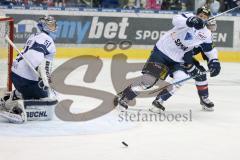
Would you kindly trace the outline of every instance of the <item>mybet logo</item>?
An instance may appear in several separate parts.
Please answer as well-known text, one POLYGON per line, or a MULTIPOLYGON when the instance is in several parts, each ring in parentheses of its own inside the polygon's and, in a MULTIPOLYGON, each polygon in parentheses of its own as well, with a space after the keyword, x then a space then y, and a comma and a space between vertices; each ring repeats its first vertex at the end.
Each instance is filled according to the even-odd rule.
POLYGON ((106 39, 110 40, 115 38, 122 39, 127 39, 127 37, 126 30, 129 25, 128 18, 121 18, 117 17, 115 18, 111 21, 105 19, 105 17, 100 18, 98 17, 93 17, 91 21, 90 20, 78 21, 62 21, 60 20, 56 23, 58 23, 58 27, 57 38, 73 40, 78 44, 82 43, 87 38, 91 40, 92 39, 96 40, 99 39, 106 39))
POLYGON ((122 18, 122 21, 118 23, 116 22, 109 22, 105 24, 104 23, 104 22, 99 21, 99 18, 97 17, 93 17, 91 28, 89 34, 89 38, 92 38, 97 39, 103 37, 107 39, 119 38, 120 39, 126 39, 127 37, 126 33, 126 29, 129 25, 128 20, 128 18, 122 18))

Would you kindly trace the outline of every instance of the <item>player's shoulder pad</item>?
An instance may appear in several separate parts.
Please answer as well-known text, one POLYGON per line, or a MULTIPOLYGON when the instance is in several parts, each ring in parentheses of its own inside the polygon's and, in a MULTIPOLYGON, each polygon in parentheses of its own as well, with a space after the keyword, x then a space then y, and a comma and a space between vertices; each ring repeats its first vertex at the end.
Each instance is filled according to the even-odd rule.
POLYGON ((31 34, 28 39, 30 39, 36 36, 36 34, 31 34))
POLYGON ((210 30, 205 26, 204 28, 199 30, 195 30, 195 36, 202 41, 210 43, 212 40, 212 34, 210 30))
POLYGON ((53 45, 54 42, 52 38, 47 34, 43 32, 39 32, 41 33, 37 33, 36 36, 36 40, 43 43, 47 40, 47 41, 52 43, 53 45))
POLYGON ((35 41, 34 46, 32 47, 36 48, 40 48, 44 54, 44 55, 55 54, 56 52, 56 48, 53 40, 50 36, 45 33, 41 33, 43 32, 35 34, 35 36, 33 40, 35 41))

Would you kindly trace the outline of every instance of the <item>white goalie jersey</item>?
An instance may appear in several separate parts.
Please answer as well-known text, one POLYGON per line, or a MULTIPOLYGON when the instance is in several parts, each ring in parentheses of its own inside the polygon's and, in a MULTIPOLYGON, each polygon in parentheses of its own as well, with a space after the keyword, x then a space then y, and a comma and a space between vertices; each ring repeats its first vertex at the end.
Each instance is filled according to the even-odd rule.
MULTIPOLYGON (((39 33, 37 33, 30 36, 27 41, 22 52, 24 56, 30 63, 35 69, 45 60, 52 61, 56 52, 56 48, 53 39, 47 34, 43 32, 39 33)), ((14 60, 12 68, 12 72, 18 75, 23 78, 34 81, 38 81, 38 77, 34 72, 23 59, 19 54, 16 59, 17 60, 14 60)))
POLYGON ((203 29, 197 30, 193 27, 191 28, 186 25, 186 21, 188 17, 195 16, 192 14, 182 14, 180 15, 174 16, 172 22, 174 26, 174 27, 161 37, 157 43, 156 44, 157 48, 163 53, 176 62, 184 63, 182 62, 184 62, 183 58, 185 53, 191 51, 194 47, 195 46, 201 46, 203 50, 209 58, 210 59, 216 58, 217 56, 217 51, 212 45, 212 35, 210 30, 205 26, 203 29))

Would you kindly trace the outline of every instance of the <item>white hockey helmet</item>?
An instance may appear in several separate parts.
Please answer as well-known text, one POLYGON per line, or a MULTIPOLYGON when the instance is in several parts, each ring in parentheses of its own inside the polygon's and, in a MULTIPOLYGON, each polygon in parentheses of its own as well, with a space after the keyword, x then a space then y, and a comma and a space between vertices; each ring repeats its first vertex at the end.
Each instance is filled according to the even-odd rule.
POLYGON ((40 31, 43 32, 47 33, 49 35, 54 39, 56 38, 57 24, 55 19, 53 18, 55 17, 49 16, 43 16, 45 17, 40 17, 37 25, 40 31))

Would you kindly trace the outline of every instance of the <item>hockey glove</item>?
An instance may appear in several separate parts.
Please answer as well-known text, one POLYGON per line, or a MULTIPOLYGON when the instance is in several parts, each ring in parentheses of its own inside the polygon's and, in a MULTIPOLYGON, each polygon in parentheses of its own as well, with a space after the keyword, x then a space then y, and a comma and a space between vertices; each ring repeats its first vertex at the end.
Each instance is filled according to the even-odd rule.
POLYGON ((210 77, 214 77, 218 75, 220 73, 221 67, 219 62, 218 59, 213 59, 209 61, 208 66, 210 73, 210 77))
POLYGON ((196 77, 200 77, 205 74, 203 73, 205 72, 203 72, 194 65, 192 65, 192 66, 187 68, 186 70, 188 74, 192 77, 194 77, 194 80, 196 77))
POLYGON ((189 17, 186 22, 186 23, 188 27, 193 27, 197 30, 199 30, 205 27, 205 24, 203 20, 197 17, 189 17))

